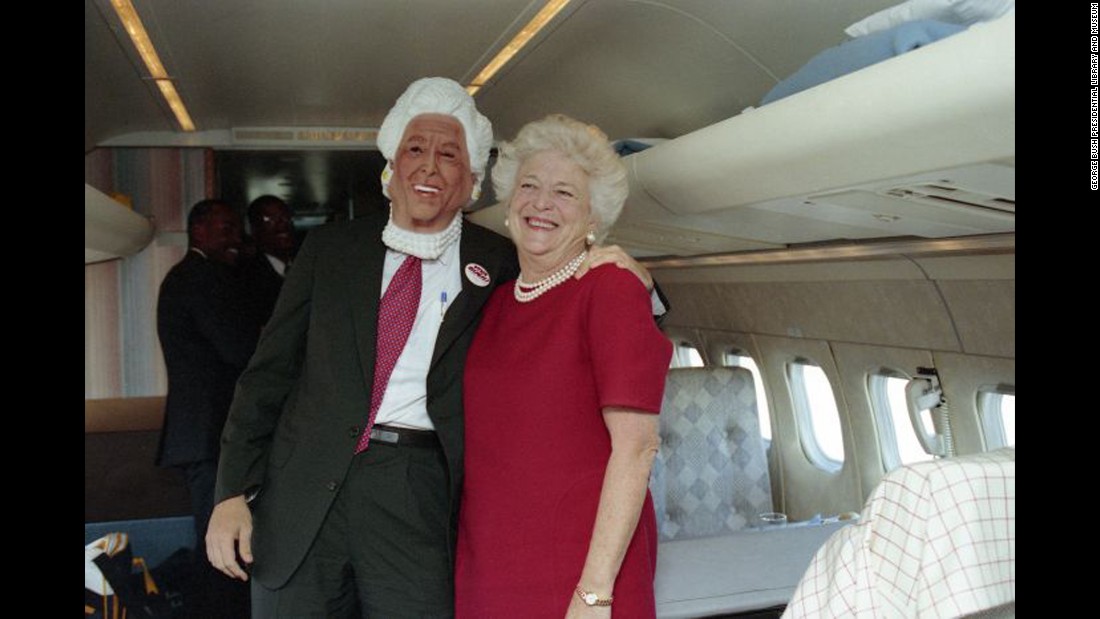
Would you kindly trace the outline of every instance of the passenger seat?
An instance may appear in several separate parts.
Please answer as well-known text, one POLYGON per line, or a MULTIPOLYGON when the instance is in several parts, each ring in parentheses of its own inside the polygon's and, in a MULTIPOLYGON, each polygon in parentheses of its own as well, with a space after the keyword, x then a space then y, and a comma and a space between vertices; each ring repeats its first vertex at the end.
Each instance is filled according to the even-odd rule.
POLYGON ((760 513, 774 511, 768 463, 759 429, 752 375, 747 369, 716 367, 670 369, 660 420, 662 442, 649 483, 654 499, 660 541, 655 586, 658 619, 676 619, 750 612, 757 616, 776 617, 788 600, 816 550, 830 534, 848 523, 801 525, 762 529, 754 527, 760 513))
POLYGON ((744 368, 713 367, 709 368, 678 368, 669 370, 660 420, 661 446, 654 464, 650 487, 653 496, 661 542, 729 534, 752 525, 760 513, 773 511, 768 463, 759 428, 752 374, 744 368))

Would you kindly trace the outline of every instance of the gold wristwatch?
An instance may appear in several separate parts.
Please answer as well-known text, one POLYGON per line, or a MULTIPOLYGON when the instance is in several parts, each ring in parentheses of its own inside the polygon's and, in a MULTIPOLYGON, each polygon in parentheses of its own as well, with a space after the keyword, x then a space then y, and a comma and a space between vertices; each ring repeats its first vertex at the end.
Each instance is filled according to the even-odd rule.
POLYGON ((602 599, 594 592, 587 592, 578 585, 576 588, 576 592, 578 596, 587 606, 612 606, 613 596, 602 599))

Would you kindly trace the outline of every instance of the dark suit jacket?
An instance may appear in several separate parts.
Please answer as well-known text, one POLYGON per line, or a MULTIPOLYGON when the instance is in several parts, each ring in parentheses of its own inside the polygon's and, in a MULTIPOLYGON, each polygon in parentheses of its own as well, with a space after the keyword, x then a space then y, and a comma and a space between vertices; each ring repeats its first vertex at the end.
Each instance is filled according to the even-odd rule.
POLYGON ((241 274, 247 291, 250 310, 253 314, 255 322, 261 329, 270 318, 285 278, 277 272, 264 253, 259 252, 241 266, 241 274))
POLYGON ((157 309, 157 328, 166 366, 168 383, 165 417, 156 459, 159 466, 176 466, 218 457, 219 440, 232 398, 234 386, 255 345, 259 332, 242 311, 242 299, 239 284, 228 267, 208 260, 197 252, 189 250, 186 256, 168 272, 160 287, 157 309))
MULTIPOLYGON (((343 225, 330 225, 311 232, 296 258, 256 352, 240 380, 223 436, 216 502, 259 487, 260 493, 254 503, 253 547, 256 559, 252 576, 271 589, 284 584, 306 554, 348 472, 368 412, 375 358, 375 336, 385 250, 380 236, 387 217, 378 214, 343 225)), ((464 360, 482 309, 496 285, 517 277, 515 249, 509 240, 466 221, 460 241, 460 268, 476 262, 490 274, 491 285, 479 288, 463 277, 463 292, 453 300, 440 329, 427 380, 428 410, 444 449, 450 477, 450 497, 455 524, 463 470, 462 384, 464 360)))

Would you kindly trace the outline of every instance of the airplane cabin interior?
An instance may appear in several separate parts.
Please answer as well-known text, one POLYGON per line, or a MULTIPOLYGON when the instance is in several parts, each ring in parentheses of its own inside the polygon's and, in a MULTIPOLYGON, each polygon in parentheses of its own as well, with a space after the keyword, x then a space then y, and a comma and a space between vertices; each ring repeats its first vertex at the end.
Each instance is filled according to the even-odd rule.
MULTIPOLYGON (((153 465, 168 386, 156 324, 157 288, 188 249, 187 209, 204 198, 223 197, 243 215, 250 200, 271 193, 289 204, 299 240, 319 227, 387 210, 379 176, 386 164, 374 141, 394 99, 417 77, 446 76, 467 87, 501 143, 530 121, 557 112, 598 125, 612 141, 628 172, 629 198, 607 239, 645 265, 672 306, 659 325, 674 347, 660 414, 661 445, 649 479, 659 534, 655 591, 658 617, 1014 616, 1015 252, 1015 13, 1013 0, 734 0, 474 0, 360 0, 182 3, 165 0, 85 0, 85 544, 125 528, 132 547, 151 567, 195 542, 186 486, 173 471, 153 465), (152 65, 129 34, 135 14, 158 61, 152 65), (483 77, 499 51, 519 46, 494 75, 483 77)), ((506 209, 487 178, 466 219, 506 236, 506 209)))

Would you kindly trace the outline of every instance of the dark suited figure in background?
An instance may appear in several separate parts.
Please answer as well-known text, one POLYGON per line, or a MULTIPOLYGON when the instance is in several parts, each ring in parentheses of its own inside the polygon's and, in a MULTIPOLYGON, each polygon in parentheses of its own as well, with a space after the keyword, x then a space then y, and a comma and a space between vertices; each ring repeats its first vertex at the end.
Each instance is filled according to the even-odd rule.
MULTIPOLYGON (((198 541, 204 539, 212 508, 220 436, 232 399, 235 383, 255 347, 258 331, 246 312, 240 284, 234 268, 241 242, 241 220, 229 205, 217 200, 202 200, 191 209, 188 218, 189 252, 170 270, 161 284, 157 309, 157 326, 168 377, 165 417, 156 460, 158 466, 179 468, 187 478, 198 541)), ((196 556, 201 588, 211 599, 210 609, 195 609, 202 616, 247 617, 248 589, 214 571, 201 553, 196 556)))
POLYGON ((248 288, 259 325, 264 325, 270 317, 284 281, 286 270, 293 258, 295 251, 295 233, 291 208, 281 199, 272 195, 263 195, 250 202, 247 215, 257 254, 242 264, 242 275, 248 288))

